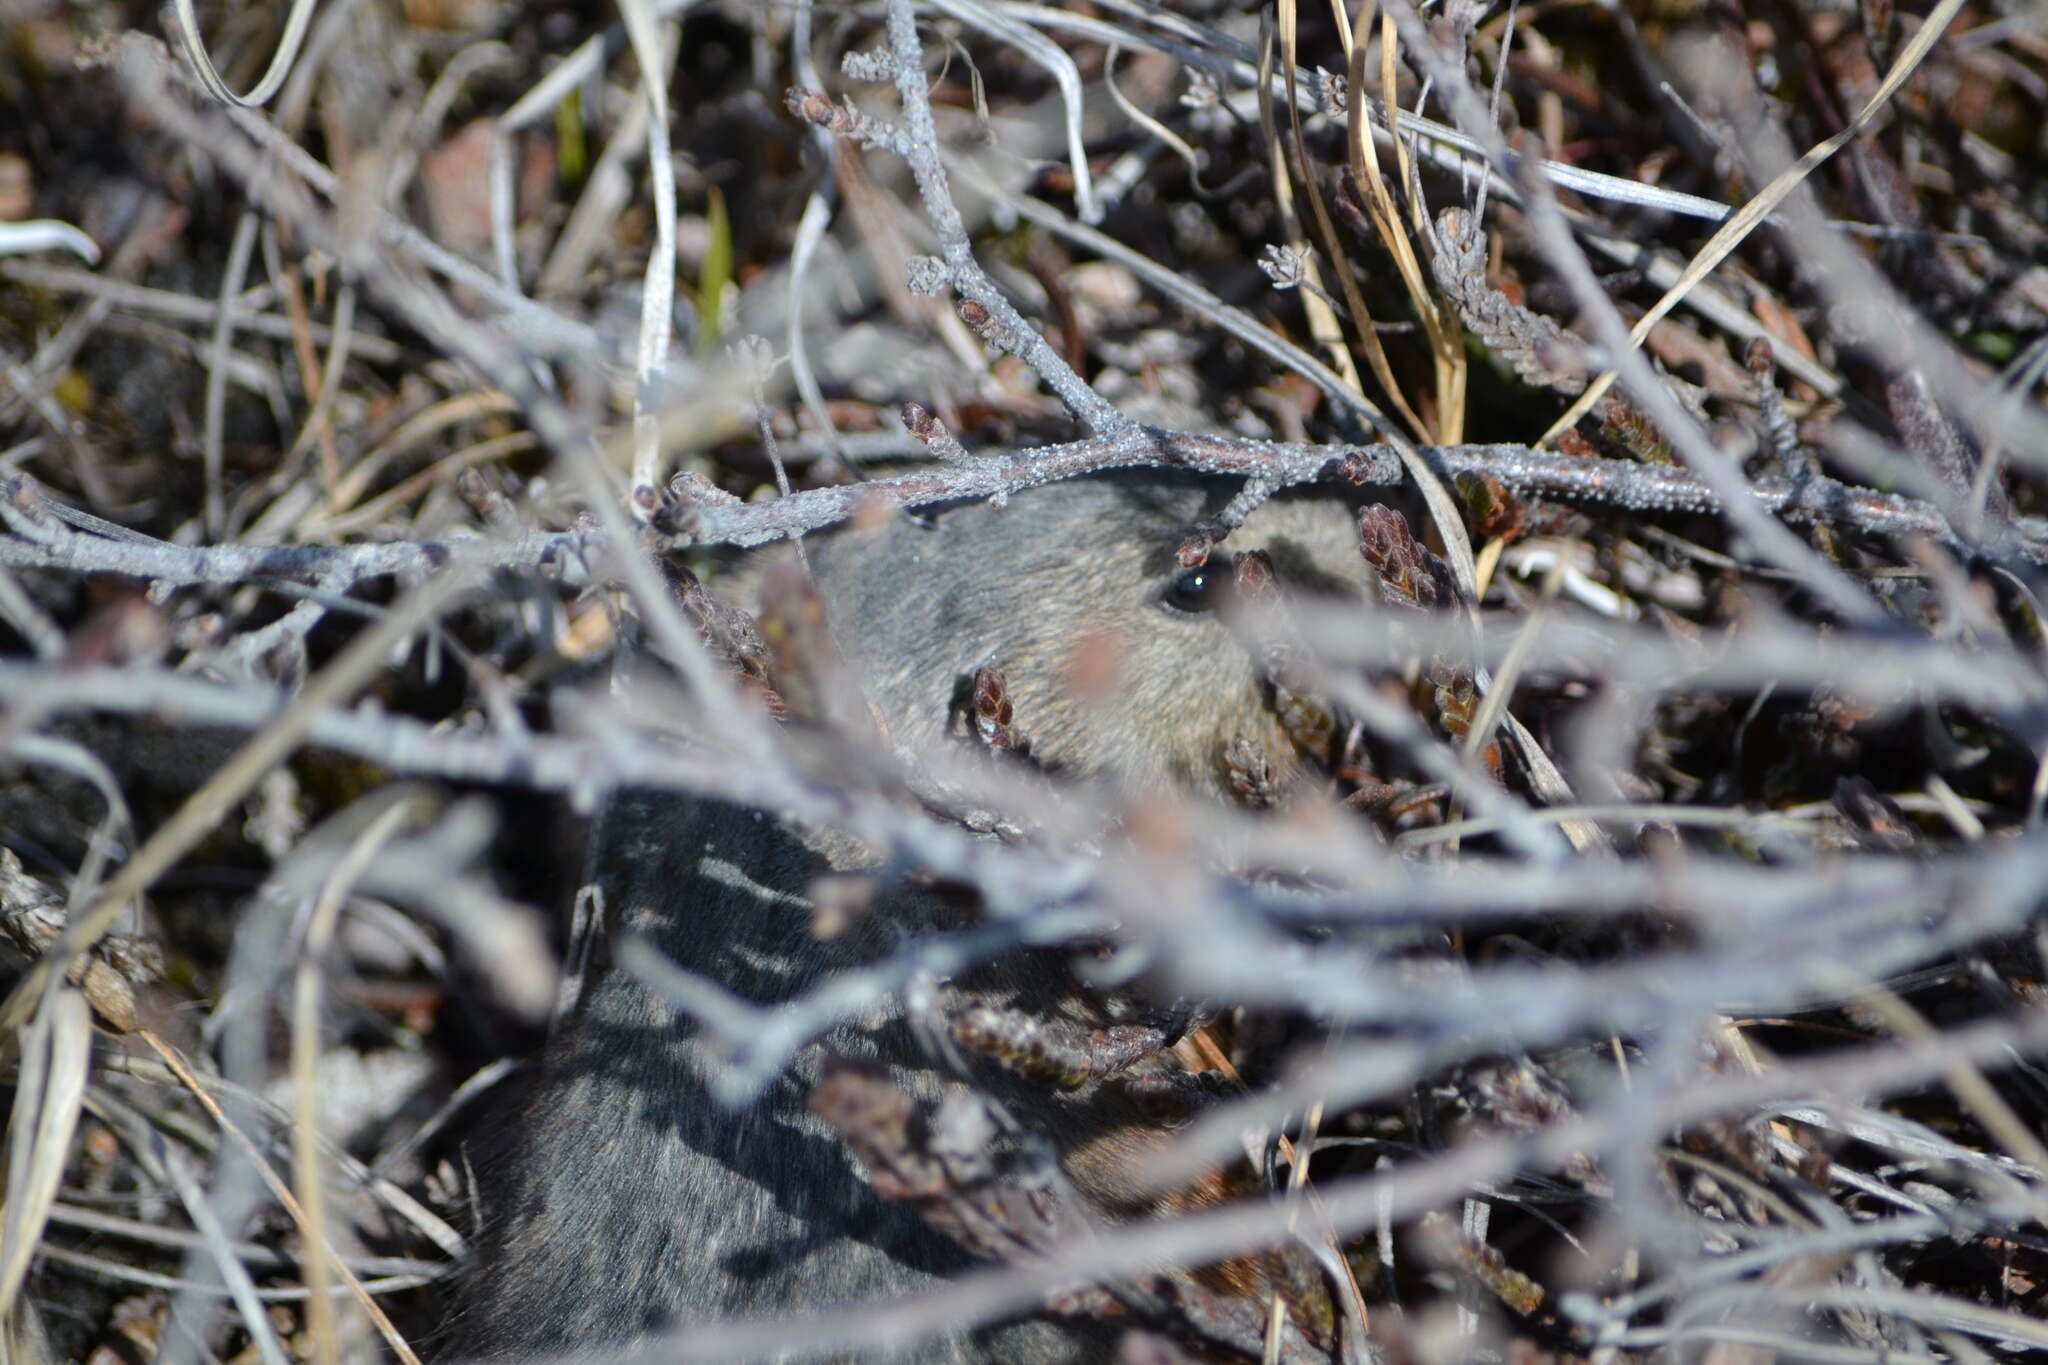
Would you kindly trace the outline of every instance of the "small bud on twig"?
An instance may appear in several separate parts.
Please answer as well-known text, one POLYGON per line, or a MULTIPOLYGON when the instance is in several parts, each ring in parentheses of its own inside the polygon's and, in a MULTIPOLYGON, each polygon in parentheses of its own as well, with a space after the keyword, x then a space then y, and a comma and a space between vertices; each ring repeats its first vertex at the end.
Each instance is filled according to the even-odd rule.
POLYGON ((922 444, 937 458, 949 461, 961 461, 970 458, 968 453, 934 413, 914 400, 903 403, 901 414, 907 432, 922 444))

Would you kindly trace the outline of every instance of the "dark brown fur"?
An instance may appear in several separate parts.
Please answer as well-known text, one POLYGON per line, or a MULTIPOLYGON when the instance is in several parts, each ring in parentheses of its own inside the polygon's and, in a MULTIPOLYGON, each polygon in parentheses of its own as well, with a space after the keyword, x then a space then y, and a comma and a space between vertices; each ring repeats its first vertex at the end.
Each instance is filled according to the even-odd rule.
MULTIPOLYGON (((620 971, 601 979, 549 1052, 508 1179, 484 1184, 502 1195, 452 1354, 504 1356, 614 1344, 672 1323, 820 1308, 913 1291, 962 1268, 969 1259, 905 1207, 878 1198, 806 1103, 827 1054, 864 1058, 891 1068, 910 1093, 931 1096, 948 1083, 896 1008, 844 1024, 801 1055, 752 1108, 730 1112, 707 1097, 702 1069, 716 1063, 676 1013, 620 971)), ((829 618, 898 748, 914 759, 950 743, 947 718, 961 678, 983 664, 1001 669, 1035 760, 1060 773, 1136 788, 1223 791, 1222 746, 1240 737, 1283 748, 1257 668, 1219 620, 1161 606, 1181 534, 1229 496, 1227 485, 1150 475, 1075 481, 1017 495, 1007 510, 975 505, 813 541, 811 557, 829 618)), ((851 932, 828 942, 815 937, 807 892, 818 875, 868 865, 867 849, 754 811, 660 795, 623 796, 604 819, 597 867, 622 931, 643 935, 683 967, 763 1005, 794 998, 834 972, 883 956, 911 929, 953 926, 960 915, 941 898, 900 883, 876 885, 874 911, 851 932)), ((1062 1096, 992 1075, 985 1086, 1066 1152, 1068 1173, 1094 1208, 1123 1216, 1152 1204, 1133 1171, 1163 1135, 1105 1087, 1062 1096)), ((1351 511, 1332 497, 1272 503, 1228 543, 1270 552, 1284 580, 1328 591, 1364 580, 1351 511)), ((991 1003, 1100 1025, 1122 1007, 1075 991, 1056 958, 1011 958, 950 984, 947 998, 991 1003)), ((1048 1362, 1104 1358, 1104 1338, 1086 1330, 1030 1320, 932 1342, 908 1359, 1048 1362)))

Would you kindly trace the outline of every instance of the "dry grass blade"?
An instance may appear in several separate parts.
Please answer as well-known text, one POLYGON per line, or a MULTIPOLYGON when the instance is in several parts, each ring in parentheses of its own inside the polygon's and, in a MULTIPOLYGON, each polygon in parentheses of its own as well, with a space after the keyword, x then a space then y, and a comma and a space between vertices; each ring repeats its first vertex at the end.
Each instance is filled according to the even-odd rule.
MULTIPOLYGON (((1558 271, 1575 300, 1589 315, 1593 338, 1603 343, 1656 428, 1671 442, 1673 452, 1714 491, 1722 513, 1754 542, 1759 554, 1802 579, 1845 618, 1875 627, 1883 614, 1867 592, 1837 566, 1760 509, 1740 468, 1708 438, 1700 423, 1688 413, 1641 354, 1627 340, 1627 325, 1593 274, 1548 186, 1532 181, 1526 208, 1546 261, 1558 271)), ((1498 169, 1511 169, 1516 162, 1486 109, 1469 87, 1463 68, 1430 49, 1425 23, 1411 0, 1390 0, 1390 9, 1411 48, 1419 54, 1467 133, 1482 143, 1498 169)))
POLYGON ((89 236, 70 224, 54 220, 31 220, 0 223, 0 256, 24 255, 49 250, 67 250, 96 265, 100 257, 98 246, 89 236))
MULTIPOLYGON (((600 38, 586 40, 533 85, 498 119, 493 132, 488 172, 494 257, 500 279, 509 288, 518 289, 518 272, 513 239, 514 191, 512 163, 517 134, 557 112, 558 107, 599 70, 605 46, 600 38)), ((653 99, 635 102, 610 139, 576 209, 556 240, 555 248, 539 278, 537 290, 544 298, 563 292, 582 269, 595 243, 594 220, 614 214, 628 193, 622 164, 641 153, 653 115, 653 99)))
POLYGON ((301 384, 315 398, 283 463, 293 466, 313 441, 320 443, 322 482, 331 489, 341 478, 341 458, 332 419, 333 405, 353 350, 356 297, 354 285, 345 283, 337 290, 330 343, 324 360, 316 364, 311 320, 302 298, 296 273, 288 278, 287 307, 295 345, 301 360, 301 384))
POLYGON ((4 1235, 0 1235, 0 1322, 13 1324, 21 1311, 18 1296, 60 1187, 86 1086, 92 1029, 91 1009, 78 991, 62 986, 51 993, 23 1040, 20 1071, 9 1121, 4 1235))
POLYGON ((40 0, 0 45, 0 220, 0 250, 107 247, 105 272, 0 260, 0 991, 18 1076, 0 1251, 0 1351, 80 1359, 414 1360, 410 1340, 501 1358, 1043 1357, 978 1340, 1113 1333, 1125 1358, 1369 1365, 1446 1355, 1981 1360, 2029 1348, 2048 1263, 2044 979, 2048 361, 2048 46, 2036 24, 1823 0, 1571 6, 1107 0, 506 7, 455 0, 259 9, 208 19, 218 72, 148 37, 151 0, 40 0), (1529 441, 1607 368, 1620 378, 1555 452, 1529 441), (231 102, 267 66, 291 71, 261 112, 231 102))
MULTIPOLYGON (((212 1119, 239 1148, 263 1182, 303 1233, 308 1227, 307 1219, 291 1190, 273 1170, 264 1154, 248 1134, 230 1120, 218 1101, 179 1054, 146 1029, 137 1036, 156 1053, 212 1119)), ((362 1282, 329 1245, 324 1251, 352 1296, 403 1365, 421 1365, 421 1361, 362 1282)))
MULTIPOLYGON (((1355 362, 1322 282, 1322 267, 1307 240, 1294 205, 1295 190, 1272 99, 1270 72, 1272 49, 1270 34, 1262 37, 1259 84, 1259 115, 1275 202, 1291 250, 1301 261, 1310 288, 1299 291, 1312 338, 1323 348, 1346 390, 1363 395, 1355 362)), ((1380 378, 1390 400, 1415 432, 1423 429, 1420 420, 1409 408, 1390 371, 1380 378)), ((1285 33, 1292 33, 1294 0, 1280 0, 1280 22, 1285 33)), ((1289 114, 1298 121, 1298 106, 1290 93, 1289 114)), ((1369 354, 1384 359, 1374 338, 1369 354)), ((1311 186, 1311 195, 1320 209, 1320 202, 1311 186)))
POLYGON ((1077 213, 1083 222, 1093 224, 1101 221, 1103 211, 1096 194, 1083 135, 1083 96, 1079 71, 1072 58, 1046 37, 983 0, 931 0, 935 8, 962 22, 993 35, 1014 46, 1055 80, 1062 100, 1070 170, 1077 213))
POLYGON ((337 516, 355 507, 389 465, 417 451, 460 425, 495 416, 508 416, 517 411, 516 405, 503 393, 487 389, 462 394, 438 402, 409 417, 380 442, 356 457, 345 476, 327 492, 324 510, 327 516, 337 516))
MULTIPOLYGON (((1548 611, 1539 608, 1524 621, 1498 668, 1464 739, 1467 756, 1481 754, 1506 710, 1507 703, 1520 679, 1523 668, 1546 622, 1548 611)), ((1565 560, 1559 556, 1546 575, 1542 587, 1542 601, 1546 606, 1555 601, 1564 576, 1565 560)), ((1531 740, 1529 747, 1535 752, 1542 748, 1531 740)))
POLYGON ((217 826, 222 817, 303 739, 319 714, 355 693, 407 639, 468 585, 470 575, 452 564, 399 601, 310 681, 290 710, 251 739, 162 826, 101 889, 93 902, 72 916, 63 933, 0 1005, 0 1028, 8 1047, 19 1046, 19 1029, 52 979, 62 975, 166 869, 217 826))
POLYGON ((236 95, 226 86, 207 53, 192 0, 173 0, 176 33, 182 53, 193 73, 211 95, 224 104, 247 108, 259 107, 271 99, 289 77, 316 8, 316 0, 292 0, 278 44, 262 76, 246 95, 236 95))
POLYGON ((316 1361, 332 1365, 340 1359, 342 1346, 329 1289, 330 1254, 324 1171, 320 1153, 318 1072, 321 1054, 322 971, 339 916, 355 879, 381 852, 400 826, 414 815, 410 802, 401 800, 375 818, 346 850, 320 890, 309 918, 293 987, 291 1055, 293 1086, 293 1182, 298 1198, 304 1234, 304 1281, 309 1297, 308 1328, 316 1361))
MULTIPOLYGON (((1940 0, 1904 48, 1864 106, 1836 132, 1813 147, 1734 213, 1688 264, 1683 274, 1629 331, 1630 345, 1637 346, 1698 282, 1710 274, 1822 164, 1859 135, 1907 81, 1962 9, 1964 0, 1940 0)), ((1576 424, 1613 385, 1617 373, 1611 368, 1603 372, 1536 443, 1545 446, 1576 424)))
POLYGON ((206 504, 206 524, 210 534, 218 538, 224 528, 226 514, 221 482, 229 352, 235 325, 234 299, 241 291, 261 223, 258 214, 244 213, 237 224, 221 286, 209 356, 202 450, 207 489, 206 504))
MULTIPOLYGON (((2048 1227, 2048 1193, 2043 1193, 2042 1184, 2048 1181, 2048 1148, 1990 1083, 1979 1066, 1963 1060, 1950 1070, 1944 1079, 1973 1117, 2034 1178, 2022 1187, 2036 1223, 2048 1227)), ((1883 983, 1857 979, 1852 973, 1842 972, 1824 985, 1854 999, 1870 1010, 1898 1037, 1918 1042, 1936 1040, 1940 1035, 1921 1014, 1883 983)))
MULTIPOLYGON (((1360 8, 1352 32, 1347 35, 1347 88, 1354 93, 1347 108, 1347 138, 1350 167, 1364 197, 1365 206, 1384 247, 1391 253, 1412 305, 1429 339, 1436 382, 1436 425, 1432 439, 1439 445, 1462 441, 1465 422, 1466 363, 1462 333, 1453 314, 1438 299, 1419 260, 1407 225, 1402 221, 1380 163, 1377 145, 1368 122, 1366 63, 1369 36, 1377 5, 1369 2, 1360 8)), ((1380 99, 1389 121, 1401 184, 1410 184, 1406 149, 1402 137, 1395 81, 1399 39, 1390 18, 1380 24, 1380 99)), ((1419 199, 1412 206, 1418 224, 1426 209, 1419 199)))
POLYGON ((681 30, 673 23, 663 26, 657 21, 653 0, 621 0, 620 10, 641 71, 641 88, 649 109, 648 157, 656 226, 654 249, 649 254, 642 288, 633 418, 634 450, 630 481, 633 488, 652 488, 660 479, 660 408, 673 326, 676 248, 676 191, 669 121, 667 88, 681 30))
MULTIPOLYGON (((155 1158, 212 1257, 212 1263, 239 1314, 243 1326, 264 1365, 289 1365, 290 1359, 269 1320, 247 1267, 243 1264, 185 1153, 163 1140, 153 1129, 146 1134, 155 1158)), ((198 1358, 200 1333, 195 1324, 183 1323, 174 1311, 166 1328, 169 1339, 163 1358, 174 1364, 188 1358, 198 1358)))
MULTIPOLYGON (((1194 314, 1212 320, 1240 342, 1310 380, 1329 399, 1344 406, 1360 420, 1381 431, 1390 430, 1392 419, 1362 394, 1352 382, 1261 322, 1251 312, 1234 306, 1186 276, 1169 269, 1097 230, 1080 224, 1042 200, 1008 193, 984 182, 979 187, 998 194, 1005 205, 1020 216, 1128 268, 1132 274, 1194 314)), ((1303 296, 1304 308, 1311 307, 1310 296, 1303 296)))
MULTIPOLYGON (((1404 394, 1392 370, 1374 320, 1345 257, 1325 199, 1323 181, 1303 133, 1300 96, 1295 79, 1298 68, 1298 20, 1293 0, 1281 0, 1280 8, 1288 110, 1295 154, 1322 245, 1331 263, 1358 340, 1381 387, 1417 439, 1425 441, 1444 441, 1439 430, 1445 422, 1461 427, 1462 413, 1446 414, 1440 406, 1435 427, 1423 421, 1404 394)), ((1305 257, 1314 268, 1314 256, 1305 257)))

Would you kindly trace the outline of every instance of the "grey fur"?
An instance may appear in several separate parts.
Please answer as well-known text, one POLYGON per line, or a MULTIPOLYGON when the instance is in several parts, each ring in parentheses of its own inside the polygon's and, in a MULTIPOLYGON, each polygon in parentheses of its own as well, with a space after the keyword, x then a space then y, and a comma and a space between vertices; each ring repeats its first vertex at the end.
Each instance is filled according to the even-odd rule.
MULTIPOLYGON (((1035 758, 1060 770, 1142 786, 1171 785, 1220 794, 1218 753, 1226 740, 1276 734, 1254 663, 1213 616, 1180 616, 1161 607, 1160 596, 1177 571, 1172 554, 1192 523, 1222 507, 1234 485, 1151 473, 1076 480, 1017 495, 1007 510, 979 504, 940 513, 929 530, 901 522, 881 533, 839 535, 812 554, 843 647, 860 658, 872 699, 882 707, 898 745, 917 755, 942 741, 951 691, 960 675, 985 662, 1004 670, 1020 724, 1031 736, 1035 758), (1106 706, 1075 697, 1062 679, 1075 647, 1090 633, 1119 642, 1124 663, 1106 706)), ((1350 507, 1328 494, 1270 501, 1225 543, 1225 553, 1257 548, 1272 554, 1281 577, 1299 590, 1356 591, 1367 579, 1350 507)))
MULTIPOLYGON (((912 1292, 962 1268, 969 1259, 907 1209, 873 1194, 834 1135, 808 1112, 807 1096, 830 1052, 888 1064, 912 1093, 935 1095, 945 1082, 898 1010, 844 1025, 813 1047, 749 1110, 728 1112, 708 1099, 701 1069, 716 1062, 673 1011, 621 971, 601 980, 550 1050, 507 1177, 484 1181, 485 1197, 510 1190, 485 1237, 486 1261, 452 1334, 450 1354, 502 1357, 616 1344, 668 1323, 826 1306, 912 1292)), ((1074 481, 1019 494, 1005 510, 978 504, 813 541, 810 557, 835 630, 899 748, 914 758, 943 744, 957 679, 984 662, 1001 668, 1037 759, 1062 772, 1130 785, 1218 791, 1222 745, 1274 729, 1255 665, 1214 617, 1175 614, 1160 604, 1179 537, 1228 498, 1229 486, 1153 474, 1074 481), (1077 697, 1065 682, 1075 650, 1088 635, 1120 642, 1123 678, 1107 702, 1077 697)), ((644 793, 620 798, 602 824, 597 867, 622 931, 644 935, 679 964, 756 1003, 787 1001, 832 972, 884 954, 905 932, 954 924, 960 912, 909 886, 877 886, 875 911, 853 932, 830 942, 813 937, 806 890, 820 873, 865 865, 865 850, 756 812, 644 793)), ((992 1075, 982 1085, 1056 1142, 1093 1206, 1127 1216, 1149 1205, 1117 1187, 1115 1151, 1142 1154, 1151 1138, 1133 1112, 1100 1094, 1056 1098, 992 1075), (1073 1157, 1085 1147, 1096 1153, 1086 1174, 1073 1157)), ((1351 508, 1329 497, 1270 503, 1227 543, 1267 548, 1285 578, 1328 589, 1364 581, 1351 508)), ((929 1344, 907 1360, 1053 1362, 1107 1358, 1107 1339, 1084 1329, 1028 1320, 929 1344)), ((1117 1008, 1075 993, 1059 961, 1043 954, 1007 959, 948 986, 952 997, 1021 1004, 1043 1015, 1055 998, 1072 1018, 1100 1024, 1117 1008)))

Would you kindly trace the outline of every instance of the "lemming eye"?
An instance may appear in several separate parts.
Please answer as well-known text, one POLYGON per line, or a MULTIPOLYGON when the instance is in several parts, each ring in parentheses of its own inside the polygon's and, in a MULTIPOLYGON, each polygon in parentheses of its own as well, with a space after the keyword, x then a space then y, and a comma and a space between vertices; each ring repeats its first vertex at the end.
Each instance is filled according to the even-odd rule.
POLYGON ((1181 570, 1169 583, 1161 595, 1161 605, 1171 611, 1188 615, 1207 614, 1217 609, 1232 578, 1231 562, 1226 556, 1213 554, 1205 564, 1181 570))

